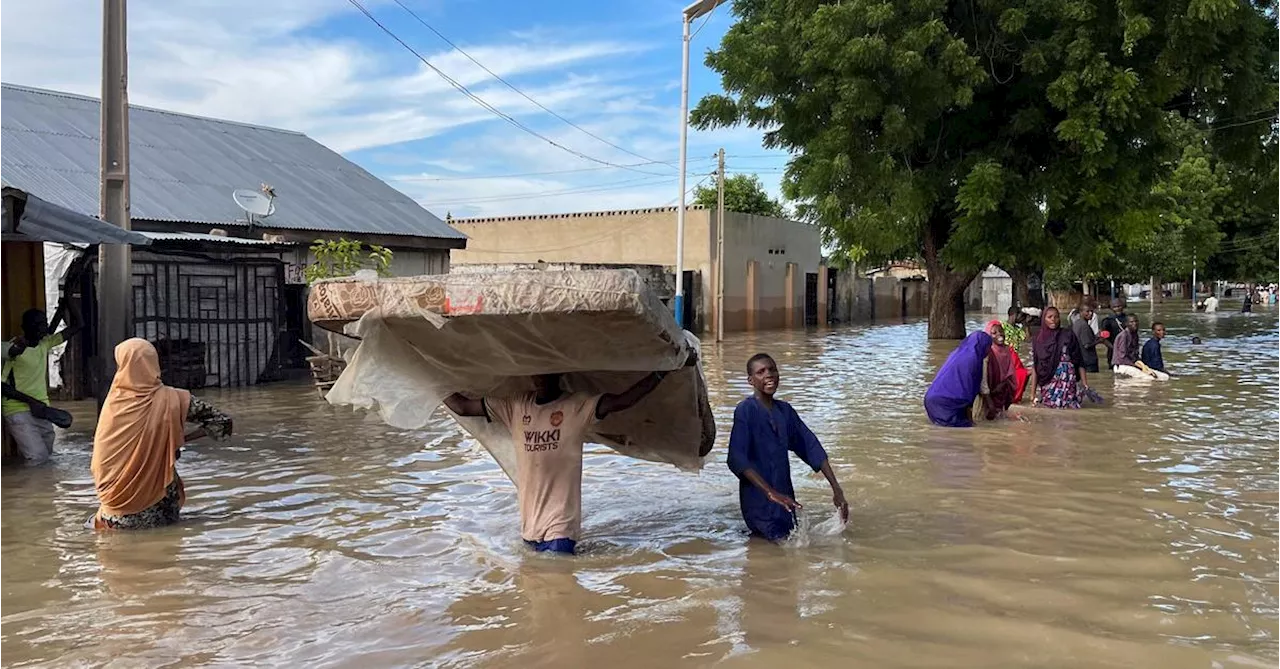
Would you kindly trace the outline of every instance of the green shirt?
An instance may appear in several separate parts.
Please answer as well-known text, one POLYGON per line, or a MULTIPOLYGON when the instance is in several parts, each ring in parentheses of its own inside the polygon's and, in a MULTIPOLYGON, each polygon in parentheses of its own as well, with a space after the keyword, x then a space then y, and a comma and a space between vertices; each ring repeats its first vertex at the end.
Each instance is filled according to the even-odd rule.
MULTIPOLYGON (((5 382, 9 382, 10 373, 13 373, 13 385, 18 391, 43 402, 48 403, 48 356, 51 349, 63 343, 65 339, 61 333, 45 336, 36 347, 27 347, 17 358, 9 359, 9 349, 16 340, 4 343, 2 353, 4 362, 0 376, 5 382)), ((29 406, 24 402, 14 399, 4 398, 1 413, 6 416, 29 411, 29 406)))

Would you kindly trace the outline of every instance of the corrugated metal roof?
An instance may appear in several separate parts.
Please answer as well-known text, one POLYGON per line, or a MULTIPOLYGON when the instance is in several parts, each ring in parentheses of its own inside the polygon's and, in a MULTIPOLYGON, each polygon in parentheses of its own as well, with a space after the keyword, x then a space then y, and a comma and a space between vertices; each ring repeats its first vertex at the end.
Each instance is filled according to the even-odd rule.
POLYGON ((152 241, 144 236, 78 213, 29 194, 16 194, 16 189, 5 188, 5 208, 12 206, 11 198, 24 198, 21 217, 16 222, 6 215, 1 240, 13 242, 47 242, 77 244, 117 244, 148 245, 152 241))
MULTIPOLYGON (((131 209, 133 218, 154 221, 243 225, 243 213, 230 197, 233 189, 257 189, 263 182, 273 186, 277 195, 276 213, 259 224, 273 228, 411 236, 460 240, 466 237, 401 193, 345 158, 301 133, 132 106, 130 112, 131 209)), ((4 182, 82 214, 97 215, 99 186, 99 101, 93 98, 3 83, 0 87, 0 141, 3 145, 0 161, 4 182)))
POLYGON ((254 239, 204 233, 139 231, 140 234, 154 241, 199 242, 207 242, 246 245, 266 245, 270 246, 289 245, 297 245, 291 242, 276 242, 259 239, 254 239))

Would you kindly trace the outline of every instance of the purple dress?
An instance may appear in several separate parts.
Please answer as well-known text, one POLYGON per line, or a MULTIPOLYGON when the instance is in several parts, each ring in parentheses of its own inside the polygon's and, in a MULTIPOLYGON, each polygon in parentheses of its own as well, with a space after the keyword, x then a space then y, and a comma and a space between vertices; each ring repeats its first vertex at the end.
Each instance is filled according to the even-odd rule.
POLYGON ((969 334, 950 355, 944 363, 924 396, 924 406, 929 419, 937 425, 949 427, 973 427, 970 410, 981 389, 984 363, 992 345, 992 338, 985 332, 979 331, 969 334))

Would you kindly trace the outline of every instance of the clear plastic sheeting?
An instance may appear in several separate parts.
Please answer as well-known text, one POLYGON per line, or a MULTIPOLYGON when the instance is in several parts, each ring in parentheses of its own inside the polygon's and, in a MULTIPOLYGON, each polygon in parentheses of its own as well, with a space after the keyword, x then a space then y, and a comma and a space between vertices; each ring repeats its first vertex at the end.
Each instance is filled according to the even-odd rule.
MULTIPOLYGON (((62 285, 73 262, 84 254, 84 249, 75 245, 47 242, 43 244, 46 305, 46 317, 52 318, 63 296, 62 285)), ((65 343, 50 350, 48 369, 48 384, 50 389, 62 387, 62 378, 60 360, 66 349, 65 343)))
MULTIPOLYGON (((634 408, 612 414, 592 427, 587 438, 629 456, 696 471, 714 442, 715 428, 700 367, 684 367, 689 351, 699 348, 697 337, 676 327, 674 319, 633 270, 546 272, 541 271, 428 276, 403 279, 341 279, 318 282, 312 289, 308 309, 311 321, 334 331, 344 330, 362 339, 327 398, 332 404, 377 410, 387 424, 406 429, 422 428, 445 397, 456 391, 472 396, 504 396, 533 390, 532 375, 561 372, 569 392, 620 393, 652 371, 670 371, 659 387, 634 408)), ((508 429, 479 418, 454 418, 491 453, 511 479, 515 480, 515 453, 508 429)))

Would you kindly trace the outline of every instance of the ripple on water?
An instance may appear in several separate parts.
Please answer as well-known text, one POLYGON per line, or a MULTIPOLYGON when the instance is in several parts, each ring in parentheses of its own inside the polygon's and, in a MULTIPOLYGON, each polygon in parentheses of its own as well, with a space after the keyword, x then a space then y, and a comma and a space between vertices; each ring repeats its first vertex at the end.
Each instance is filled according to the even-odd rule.
MULTIPOLYGON (((1178 377, 1166 384, 1115 385, 1105 373, 1094 379, 1109 405, 1075 412, 1024 410, 1026 421, 946 431, 925 422, 919 400, 952 344, 926 341, 922 322, 744 335, 704 345, 703 358, 721 440, 702 473, 691 474, 589 448, 584 469, 584 538, 578 558, 529 554, 519 541, 514 487, 491 459, 442 414, 423 430, 403 431, 318 402, 310 388, 290 384, 203 394, 235 415, 239 434, 229 444, 190 447, 180 463, 190 500, 184 524, 151 532, 98 536, 82 528, 95 506, 86 431, 65 434, 53 467, 3 472, 3 653, 13 666, 584 666, 601 663, 619 666, 996 666, 1275 666, 1277 609, 1277 329, 1273 311, 1253 318, 1166 313, 1165 356, 1178 377), (828 519, 830 494, 821 476, 793 467, 806 532, 782 547, 749 540, 738 515, 735 480, 723 463, 733 407, 747 392, 742 364, 761 349, 779 359, 785 394, 824 442, 853 507, 848 528, 836 536, 814 530, 828 519)), ((77 431, 92 423, 81 406, 77 431)))

